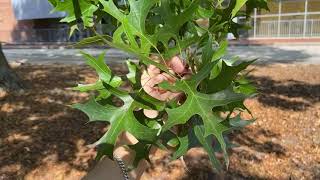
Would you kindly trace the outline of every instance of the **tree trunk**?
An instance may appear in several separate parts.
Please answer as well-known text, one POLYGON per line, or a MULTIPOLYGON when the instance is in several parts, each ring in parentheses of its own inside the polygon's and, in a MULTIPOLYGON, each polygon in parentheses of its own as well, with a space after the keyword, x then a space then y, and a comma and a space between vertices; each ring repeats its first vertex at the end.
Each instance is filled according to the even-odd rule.
POLYGON ((23 83, 19 77, 17 75, 10 67, 2 50, 2 47, 0 42, 0 91, 1 89, 6 90, 21 90, 25 87, 23 83))

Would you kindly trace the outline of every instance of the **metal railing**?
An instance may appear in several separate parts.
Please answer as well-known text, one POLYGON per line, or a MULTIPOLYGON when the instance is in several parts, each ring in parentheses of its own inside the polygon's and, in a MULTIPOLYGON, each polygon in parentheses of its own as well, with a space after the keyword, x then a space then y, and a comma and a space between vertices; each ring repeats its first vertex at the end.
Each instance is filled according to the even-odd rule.
POLYGON ((73 35, 69 37, 69 31, 71 31, 67 28, 57 28, 55 29, 28 29, 14 30, 10 32, 12 41, 14 43, 34 43, 41 42, 45 43, 47 42, 51 43, 62 42, 76 42, 84 38, 89 37, 90 37, 91 33, 89 30, 85 30, 82 32, 78 32, 76 31, 73 35))
POLYGON ((311 37, 320 37, 320 19, 307 19, 305 25, 304 23, 304 19, 290 20, 280 20, 280 22, 276 20, 273 21, 260 19, 255 23, 256 27, 255 32, 254 34, 254 30, 250 30, 249 35, 250 39, 252 37, 259 38, 282 37, 289 38, 306 37, 310 38, 311 37), (306 29, 304 32, 304 27, 306 25, 306 29))

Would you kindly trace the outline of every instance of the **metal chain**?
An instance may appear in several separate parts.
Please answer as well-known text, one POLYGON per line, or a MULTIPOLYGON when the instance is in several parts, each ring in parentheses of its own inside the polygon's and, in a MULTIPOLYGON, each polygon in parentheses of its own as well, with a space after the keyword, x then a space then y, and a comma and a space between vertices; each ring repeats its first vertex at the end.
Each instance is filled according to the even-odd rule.
POLYGON ((122 159, 114 155, 114 158, 121 170, 124 180, 129 180, 128 171, 126 167, 124 161, 123 163, 122 159))

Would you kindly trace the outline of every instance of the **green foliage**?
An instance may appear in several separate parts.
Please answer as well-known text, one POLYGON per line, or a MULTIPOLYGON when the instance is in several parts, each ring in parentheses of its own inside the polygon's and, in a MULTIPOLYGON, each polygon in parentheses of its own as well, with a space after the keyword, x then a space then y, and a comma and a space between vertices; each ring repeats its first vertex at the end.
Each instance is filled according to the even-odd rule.
POLYGON ((129 72, 126 76, 120 77, 114 75, 109 67, 105 64, 104 53, 96 58, 86 53, 82 53, 87 60, 87 64, 96 70, 99 78, 95 83, 87 85, 80 85, 73 89, 85 92, 94 90, 97 94, 84 104, 77 104, 73 106, 87 114, 91 121, 102 121, 109 124, 109 129, 95 144, 98 148, 98 159, 105 155, 112 158, 114 147, 119 136, 123 132, 128 132, 138 139, 139 143, 128 147, 137 152, 133 167, 135 167, 141 159, 148 157, 151 145, 166 149, 169 146, 173 151, 173 159, 181 157, 191 148, 201 146, 207 151, 213 166, 218 170, 222 168, 220 160, 216 157, 216 153, 222 152, 227 166, 229 162, 227 151, 229 146, 224 137, 227 133, 250 124, 254 120, 241 120, 241 112, 246 110, 250 113, 243 103, 245 99, 255 94, 256 90, 245 77, 242 71, 255 61, 241 61, 236 57, 230 59, 226 57, 228 43, 225 39, 228 33, 233 33, 236 37, 239 29, 247 28, 246 24, 238 24, 232 20, 242 15, 248 18, 253 8, 267 8, 265 0, 232 0, 227 4, 223 1, 201 0, 127 0, 123 1, 103 0, 81 0, 77 1, 69 0, 50 0, 56 11, 66 11, 69 15, 61 21, 74 25, 76 21, 82 20, 84 26, 91 29, 96 35, 80 41, 77 46, 96 44, 107 45, 123 50, 136 56, 140 63, 127 62, 129 72), (164 91, 179 92, 181 96, 170 101, 161 101, 144 91, 141 81, 142 73, 149 65, 153 65, 173 78, 174 82, 163 82, 157 86, 164 91), (184 59, 191 75, 187 78, 173 72, 167 66, 168 60, 177 55, 184 59), (94 26, 101 23, 103 19, 108 19, 114 26, 112 36, 97 33, 94 26), (143 113, 144 109, 159 111, 159 115, 153 119, 149 118, 143 113), (159 61, 152 60, 151 55, 159 57, 159 61), (129 82, 130 88, 121 88, 129 82), (216 142, 214 148, 212 142, 216 142))
POLYGON ((59 0, 48 0, 54 5, 55 9, 52 11, 66 11, 68 15, 60 21, 63 22, 70 23, 76 21, 77 17, 79 16, 83 21, 85 26, 92 26, 94 25, 93 20, 94 12, 96 12, 98 8, 96 5, 87 0, 67 0, 63 1, 59 0))

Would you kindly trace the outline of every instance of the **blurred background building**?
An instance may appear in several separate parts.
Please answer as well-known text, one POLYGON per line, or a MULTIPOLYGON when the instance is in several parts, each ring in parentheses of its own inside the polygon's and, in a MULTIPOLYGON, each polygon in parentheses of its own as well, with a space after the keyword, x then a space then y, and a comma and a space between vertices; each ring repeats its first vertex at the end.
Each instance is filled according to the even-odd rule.
POLYGON ((76 41, 80 38, 78 33, 69 38, 69 28, 67 24, 60 23, 59 20, 67 14, 60 12, 51 13, 52 7, 50 3, 46 0, 0 0, 0 41, 8 43, 37 43, 42 42, 49 43, 76 41))
MULTIPOLYGON (((291 42, 297 41, 304 42, 320 42, 320 0, 270 0, 269 5, 270 11, 261 11, 255 10, 253 16, 251 24, 253 28, 247 31, 243 31, 240 33, 242 39, 263 43, 264 42, 274 42, 278 41, 291 42)), ((69 27, 65 24, 59 23, 59 19, 65 16, 65 13, 51 13, 52 7, 47 0, 0 0, 0 41, 10 43, 15 43, 62 42, 76 41, 87 36, 86 32, 82 33, 78 33, 69 38, 69 27)), ((237 20, 241 23, 241 18, 237 20)))
POLYGON ((320 0, 273 0, 268 3, 270 11, 259 11, 255 10, 253 15, 252 24, 253 28, 249 30, 246 37, 250 39, 263 40, 288 40, 295 41, 293 40, 310 41, 316 41, 320 42, 320 0))

